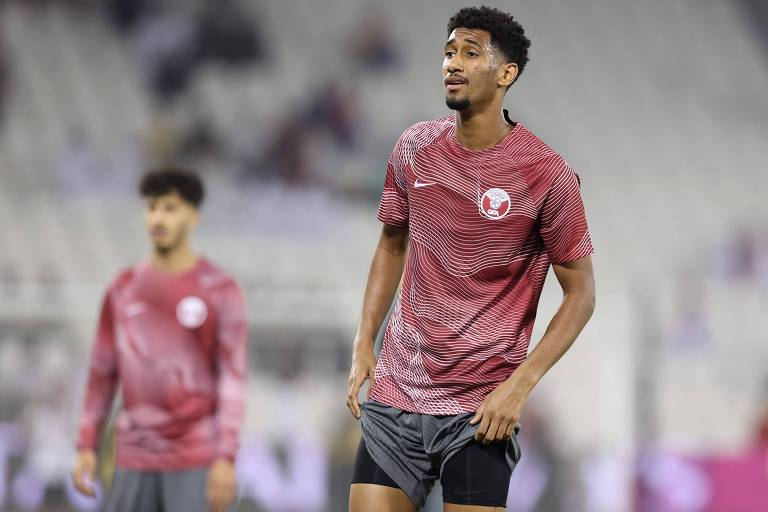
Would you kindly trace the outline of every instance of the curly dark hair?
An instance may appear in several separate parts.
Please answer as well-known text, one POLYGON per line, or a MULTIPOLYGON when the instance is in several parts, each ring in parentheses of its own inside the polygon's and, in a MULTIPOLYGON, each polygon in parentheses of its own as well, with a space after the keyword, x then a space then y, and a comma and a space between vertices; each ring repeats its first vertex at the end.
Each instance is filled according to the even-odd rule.
POLYGON ((477 29, 488 31, 491 37, 491 42, 503 55, 508 61, 518 64, 518 78, 528 61, 528 49, 531 44, 519 22, 514 19, 512 15, 495 8, 483 6, 462 8, 448 21, 447 30, 449 36, 456 28, 477 29))
POLYGON ((142 178, 139 185, 139 191, 142 197, 146 198, 150 197, 154 198, 175 192, 186 202, 198 209, 204 198, 204 187, 202 182, 197 174, 189 170, 178 168, 163 168, 148 171, 142 178))

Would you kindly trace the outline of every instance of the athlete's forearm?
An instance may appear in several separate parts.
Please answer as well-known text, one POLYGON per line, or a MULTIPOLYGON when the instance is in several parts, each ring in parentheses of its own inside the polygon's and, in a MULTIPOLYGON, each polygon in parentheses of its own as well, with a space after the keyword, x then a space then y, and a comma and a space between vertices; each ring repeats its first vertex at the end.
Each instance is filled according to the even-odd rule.
POLYGON ((385 225, 383 229, 373 257, 365 287, 361 316, 355 339, 354 350, 365 349, 372 349, 374 339, 396 294, 403 272, 407 250, 407 228, 401 228, 385 225))
POLYGON ((546 329, 545 334, 523 364, 513 374, 518 384, 533 389, 541 379, 568 350, 572 345, 590 318, 594 310, 594 293, 582 292, 572 292, 567 295, 546 329))
POLYGON ((569 349, 592 315, 595 307, 595 289, 591 256, 587 256, 578 260, 553 266, 555 274, 563 290, 564 299, 548 326, 543 337, 522 365, 514 372, 512 378, 517 384, 531 390, 552 367, 569 349))

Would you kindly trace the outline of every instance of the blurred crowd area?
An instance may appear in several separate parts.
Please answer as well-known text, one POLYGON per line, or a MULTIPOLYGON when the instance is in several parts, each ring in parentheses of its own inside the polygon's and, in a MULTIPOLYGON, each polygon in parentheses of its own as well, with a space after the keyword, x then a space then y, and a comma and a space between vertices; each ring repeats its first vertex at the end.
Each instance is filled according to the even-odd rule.
MULTIPOLYGON (((98 505, 75 494, 67 478, 95 315, 105 284, 121 268, 148 254, 135 184, 144 169, 165 164, 187 165, 203 173, 209 192, 196 245, 238 278, 246 293, 251 331, 248 413, 238 467, 241 489, 238 510, 281 512, 343 511, 359 428, 344 406, 343 395, 362 287, 378 230, 375 209, 389 151, 400 132, 412 123, 446 114, 439 80, 446 21, 464 2, 239 0, 0 0, 0 510, 93 510, 98 505)), ((768 494, 768 205, 765 201, 768 122, 765 10, 760 1, 541 0, 488 3, 513 11, 533 41, 530 63, 507 97, 511 115, 556 148, 579 172, 595 248, 599 308, 575 346, 532 395, 521 425, 522 460, 511 481, 509 512, 748 512, 765 510, 768 494)), ((534 336, 538 340, 559 301, 559 289, 549 276, 534 336)), ((105 487, 112 471, 111 433, 107 431, 101 456, 105 487)), ((440 510, 438 489, 426 509, 440 510)))
MULTIPOLYGON (((357 97, 357 75, 397 72, 400 58, 384 17, 376 7, 356 8, 360 16, 342 33, 334 34, 325 52, 342 56, 343 67, 326 69, 335 59, 313 62, 296 62, 294 66, 312 65, 313 84, 290 84, 276 47, 282 43, 256 3, 231 0, 218 2, 157 0, 55 1, 10 2, 6 8, 5 37, 26 49, 18 59, 37 59, 33 63, 17 62, 17 74, 3 58, 5 102, 11 97, 21 104, 30 95, 30 109, 51 122, 40 135, 49 143, 53 185, 59 193, 72 196, 100 192, 128 194, 137 169, 169 163, 191 164, 220 173, 239 186, 252 180, 324 188, 371 200, 379 189, 376 173, 361 176, 360 167, 350 170, 350 158, 365 156, 380 144, 365 131, 366 121, 357 97), (24 23, 34 26, 30 32, 23 30, 24 23)), ((376 149, 374 158, 386 159, 387 149, 376 149)))

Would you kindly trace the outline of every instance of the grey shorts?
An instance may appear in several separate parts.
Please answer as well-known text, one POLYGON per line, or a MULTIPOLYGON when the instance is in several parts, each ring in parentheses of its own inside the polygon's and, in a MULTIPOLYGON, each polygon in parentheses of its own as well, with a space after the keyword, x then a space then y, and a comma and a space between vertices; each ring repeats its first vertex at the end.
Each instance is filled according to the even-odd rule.
MULTIPOLYGON (((374 401, 369 400, 361 404, 361 425, 364 442, 371 457, 376 463, 409 497, 417 509, 423 506, 431 488, 442 473, 446 463, 463 448, 475 442, 474 437, 479 426, 468 424, 475 413, 443 416, 437 416, 408 412, 374 401)), ((520 447, 516 438, 520 425, 516 425, 514 434, 507 444, 504 454, 510 473, 520 459, 520 447)))
POLYGON ((104 506, 104 512, 207 512, 209 508, 206 494, 207 468, 189 470, 160 472, 117 469, 104 506))

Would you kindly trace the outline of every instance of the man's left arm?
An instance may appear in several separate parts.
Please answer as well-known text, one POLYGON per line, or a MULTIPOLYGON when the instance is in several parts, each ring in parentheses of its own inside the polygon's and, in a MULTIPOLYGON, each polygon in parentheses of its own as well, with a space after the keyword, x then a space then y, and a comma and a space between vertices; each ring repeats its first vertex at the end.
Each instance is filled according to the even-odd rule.
POLYGON ((519 418, 528 395, 546 373, 565 353, 571 346, 593 313, 595 305, 595 288, 591 257, 588 255, 577 260, 553 265, 554 271, 563 291, 564 299, 548 326, 543 337, 524 363, 519 366, 508 379, 503 382, 487 396, 472 419, 471 424, 480 424, 476 433, 476 439, 486 444, 510 437, 519 418))
POLYGON ((208 501, 213 512, 225 510, 235 497, 236 483, 234 463, 239 447, 240 430, 244 415, 244 402, 247 365, 247 327, 244 301, 239 287, 233 283, 225 289, 220 307, 217 331, 217 366, 218 370, 216 422, 218 434, 216 449, 216 459, 209 470, 207 486, 208 501))

